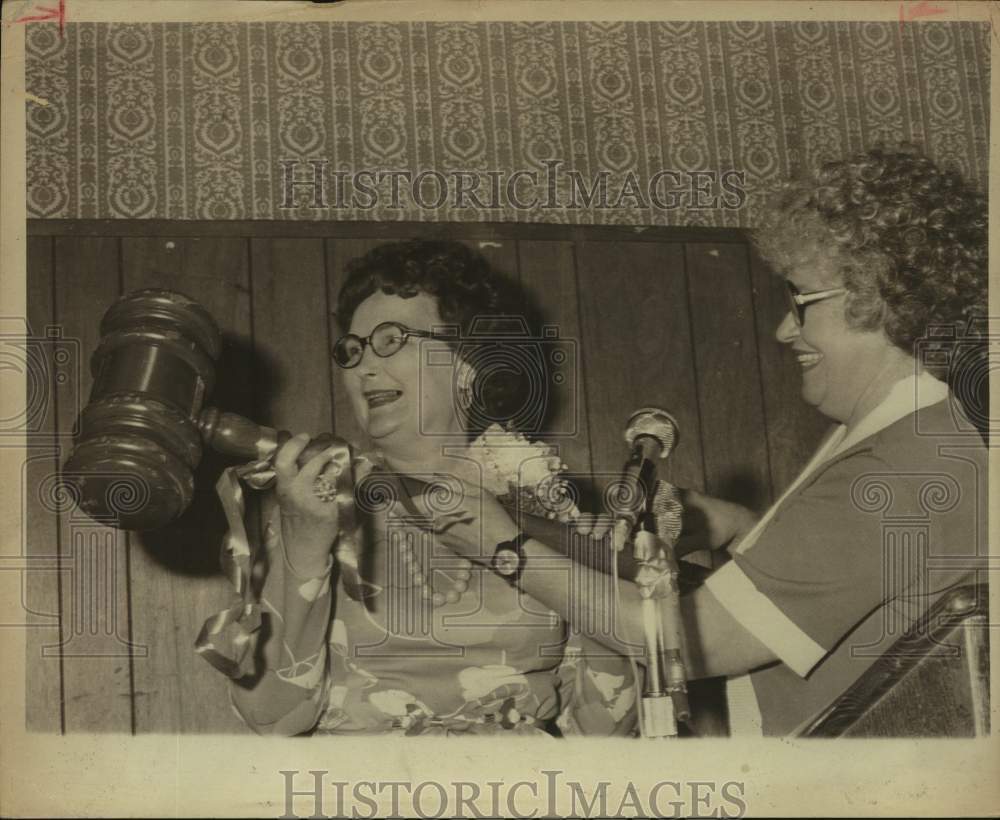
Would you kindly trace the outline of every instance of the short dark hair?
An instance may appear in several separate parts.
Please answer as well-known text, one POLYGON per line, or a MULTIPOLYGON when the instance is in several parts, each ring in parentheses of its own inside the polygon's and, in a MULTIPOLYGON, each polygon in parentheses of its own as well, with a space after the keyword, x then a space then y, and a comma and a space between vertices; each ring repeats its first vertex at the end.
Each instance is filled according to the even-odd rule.
MULTIPOLYGON (((521 317, 530 326, 531 320, 524 294, 512 280, 492 267, 483 256, 462 243, 448 240, 425 240, 415 239, 379 245, 346 265, 346 278, 337 297, 336 322, 347 333, 358 305, 377 291, 410 299, 421 292, 434 297, 443 323, 457 326, 463 346, 467 351, 474 348, 474 336, 495 334, 503 317, 521 317)), ((474 405, 469 412, 470 434, 480 431, 492 421, 509 420, 523 403, 526 388, 523 374, 494 368, 472 391, 474 405)))
POLYGON ((507 315, 517 311, 517 295, 512 282, 492 268, 486 259, 465 245, 455 241, 414 239, 378 245, 346 265, 347 275, 338 295, 336 318, 340 327, 347 332, 356 309, 362 302, 377 291, 406 298, 424 293, 435 297, 441 318, 447 323, 458 325, 463 336, 469 333, 472 323, 477 317, 507 315))
POLYGON ((850 293, 845 309, 849 326, 872 330, 881 326, 893 345, 914 356, 916 341, 926 337, 929 329, 950 325, 960 334, 975 320, 985 317, 987 301, 987 202, 985 196, 971 188, 956 171, 942 169, 909 145, 893 151, 878 148, 842 161, 826 163, 815 177, 789 182, 777 193, 763 225, 753 237, 762 254, 783 274, 803 257, 804 247, 817 240, 837 255, 844 286, 850 293))

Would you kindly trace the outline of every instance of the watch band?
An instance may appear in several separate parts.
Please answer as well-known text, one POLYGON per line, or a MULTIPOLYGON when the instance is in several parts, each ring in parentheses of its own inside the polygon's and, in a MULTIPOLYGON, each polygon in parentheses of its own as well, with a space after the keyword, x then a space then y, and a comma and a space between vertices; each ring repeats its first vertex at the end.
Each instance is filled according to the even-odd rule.
POLYGON ((525 556, 523 545, 531 537, 522 532, 513 539, 498 543, 495 549, 491 564, 492 570, 511 585, 515 585, 523 573, 525 562, 525 556))

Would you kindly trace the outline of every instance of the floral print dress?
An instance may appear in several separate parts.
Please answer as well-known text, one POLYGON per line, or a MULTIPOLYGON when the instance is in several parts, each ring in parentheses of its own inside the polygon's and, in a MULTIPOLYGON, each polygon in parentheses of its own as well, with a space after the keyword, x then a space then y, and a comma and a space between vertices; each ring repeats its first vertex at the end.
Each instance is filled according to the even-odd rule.
MULTIPOLYGON (((298 593, 311 601, 331 594, 331 615, 325 650, 303 662, 287 681, 315 691, 322 703, 315 734, 367 734, 378 733, 459 735, 510 732, 558 735, 629 735, 636 725, 634 678, 629 661, 578 635, 568 638, 567 626, 555 613, 484 567, 472 566, 467 588, 458 601, 435 606, 399 573, 386 576, 398 582, 385 589, 365 581, 363 595, 346 585, 343 568, 322 582, 302 585, 298 593)), ((276 518, 265 527, 265 544, 269 552, 281 548, 276 518)), ((449 572, 447 557, 434 557, 444 577, 441 582, 447 587, 449 572)), ((280 559, 269 562, 280 567, 280 559)))

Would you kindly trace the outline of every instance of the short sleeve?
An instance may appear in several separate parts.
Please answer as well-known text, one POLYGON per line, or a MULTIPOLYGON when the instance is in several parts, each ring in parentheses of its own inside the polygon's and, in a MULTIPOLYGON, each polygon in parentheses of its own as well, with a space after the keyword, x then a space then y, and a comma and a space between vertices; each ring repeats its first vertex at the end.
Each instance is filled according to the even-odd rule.
POLYGON ((795 672, 804 678, 863 619, 893 595, 890 579, 881 517, 856 495, 867 479, 877 477, 901 510, 908 507, 907 495, 911 493, 906 477, 890 471, 882 460, 862 451, 834 463, 780 506, 756 541, 710 577, 705 584, 726 610, 795 672))

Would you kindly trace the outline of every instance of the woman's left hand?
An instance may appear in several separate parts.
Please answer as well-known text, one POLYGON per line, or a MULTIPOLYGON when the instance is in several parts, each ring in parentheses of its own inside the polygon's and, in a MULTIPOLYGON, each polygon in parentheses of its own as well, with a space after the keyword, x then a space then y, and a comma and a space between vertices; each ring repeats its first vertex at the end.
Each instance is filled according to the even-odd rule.
POLYGON ((458 509, 444 513, 428 514, 433 504, 428 504, 426 496, 418 496, 413 499, 419 511, 427 516, 414 522, 423 529, 434 532, 439 542, 457 554, 475 562, 488 563, 492 558, 497 544, 515 538, 519 532, 517 525, 502 504, 489 492, 463 483, 464 497, 458 509))

